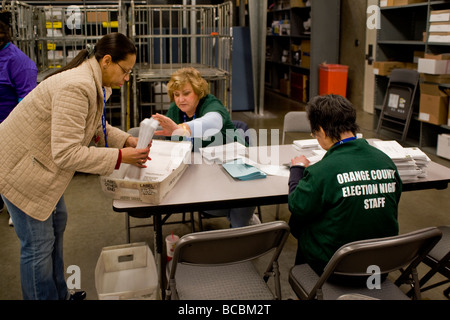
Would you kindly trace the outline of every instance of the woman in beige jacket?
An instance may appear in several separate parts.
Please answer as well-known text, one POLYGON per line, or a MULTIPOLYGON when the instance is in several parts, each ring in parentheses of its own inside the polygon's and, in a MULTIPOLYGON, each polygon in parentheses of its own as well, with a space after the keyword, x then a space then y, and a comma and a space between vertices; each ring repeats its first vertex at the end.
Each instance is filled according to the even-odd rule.
POLYGON ((95 46, 91 45, 81 51, 68 65, 49 76, 23 99, 0 126, 0 192, 6 204, 21 244, 21 278, 23 299, 50 299, 85 298, 85 292, 79 292, 74 295, 69 295, 64 278, 64 269, 62 249, 63 245, 62 241, 67 219, 67 212, 64 202, 63 194, 76 171, 102 175, 109 175, 123 163, 127 163, 142 167, 148 156, 150 148, 136 149, 137 139, 122 131, 107 124, 104 117, 105 103, 111 93, 111 86, 120 86, 129 80, 129 75, 136 61, 136 47, 127 37, 119 33, 113 33, 102 37, 95 46))

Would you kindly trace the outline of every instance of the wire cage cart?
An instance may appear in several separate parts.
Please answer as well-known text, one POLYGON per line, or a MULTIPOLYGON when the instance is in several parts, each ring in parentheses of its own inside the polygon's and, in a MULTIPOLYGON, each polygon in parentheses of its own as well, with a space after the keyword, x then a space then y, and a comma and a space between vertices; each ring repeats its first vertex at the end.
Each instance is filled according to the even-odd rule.
MULTIPOLYGON (((89 43, 96 43, 100 38, 109 33, 114 32, 128 33, 126 29, 126 10, 121 0, 111 2, 111 4, 93 5, 70 4, 64 5, 34 5, 19 1, 2 1, 2 9, 11 12, 12 39, 14 43, 36 63, 39 71, 37 81, 41 82, 47 76, 68 63, 89 43)), ((124 88, 113 88, 113 93, 108 102, 107 108, 109 124, 124 128, 128 99, 127 94, 130 89, 124 88)))
POLYGON ((39 13, 38 20, 38 29, 37 40, 39 49, 42 51, 41 76, 45 77, 49 73, 66 64, 78 54, 81 49, 85 48, 87 43, 95 43, 103 36, 112 32, 120 32, 127 33, 124 29, 125 22, 121 20, 122 7, 120 0, 114 5, 61 5, 35 6, 39 13))
POLYGON ((231 111, 232 94, 231 85, 232 29, 232 3, 228 2, 218 5, 146 5, 136 4, 132 1, 129 10, 130 37, 135 43, 138 49, 137 59, 132 78, 133 113, 133 126, 138 126, 142 119, 148 117, 154 112, 163 112, 168 109, 170 103, 168 99, 166 85, 172 73, 182 67, 191 66, 196 68, 208 82, 212 93, 223 102, 226 108, 231 111))
POLYGON ((35 11, 33 7, 23 2, 17 1, 2 1, 0 4, 0 11, 6 11, 11 13, 12 40, 17 47, 36 63, 37 63, 37 55, 35 49, 35 35, 37 31, 37 27, 35 24, 35 11))
MULTIPOLYGON (((116 0, 115 4, 99 5, 62 5, 38 6, 39 14, 38 25, 40 26, 37 38, 37 43, 40 50, 40 72, 38 76, 38 81, 42 81, 45 77, 56 69, 67 64, 89 43, 95 44, 101 37, 112 32, 120 32, 126 34, 126 15, 122 14, 126 11, 121 2, 116 0)), ((108 122, 112 125, 120 126, 124 130, 124 121, 128 100, 126 87, 122 88, 113 88, 113 93, 107 103, 107 114, 108 122)))

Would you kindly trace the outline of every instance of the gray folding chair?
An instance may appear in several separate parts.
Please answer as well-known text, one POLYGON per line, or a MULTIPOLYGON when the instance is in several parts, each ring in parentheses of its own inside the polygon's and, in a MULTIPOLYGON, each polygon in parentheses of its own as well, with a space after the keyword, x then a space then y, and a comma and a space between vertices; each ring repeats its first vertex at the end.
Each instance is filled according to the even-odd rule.
MULTIPOLYGON (((285 144, 286 133, 311 133, 310 123, 309 122, 306 111, 290 111, 285 115, 283 124, 282 141, 282 145, 285 144)), ((279 218, 280 205, 278 203, 276 211, 275 219, 278 220, 279 218)))
MULTIPOLYGON (((423 292, 442 285, 450 283, 450 226, 442 226, 437 227, 442 231, 443 235, 441 239, 425 258, 422 262, 426 264, 430 269, 420 280, 420 291, 423 292), (448 279, 446 279, 441 281, 425 287, 425 284, 437 273, 442 275, 448 279)), ((445 296, 450 297, 450 286, 443 292, 445 296)))
POLYGON ((401 134, 401 142, 405 142, 413 112, 413 107, 417 89, 419 83, 420 75, 417 70, 407 69, 394 69, 389 76, 389 80, 385 96, 376 131, 378 135, 382 129, 401 134))
POLYGON ((431 227, 401 235, 389 237, 356 241, 345 245, 336 251, 324 269, 322 275, 318 276, 308 264, 297 265, 291 268, 289 278, 290 285, 299 298, 305 300, 317 299, 322 300, 334 300, 349 294, 366 296, 382 300, 406 300, 410 298, 398 287, 403 284, 408 283, 414 288, 414 299, 421 299, 419 284, 416 267, 436 244, 440 239, 443 233, 437 228, 431 227), (369 289, 367 285, 343 285, 330 281, 331 275, 369 277, 367 270, 369 266, 377 266, 380 271, 380 276, 396 270, 402 270, 400 277, 393 283, 388 279, 381 282, 379 288, 369 289))
POLYGON ((274 221, 261 224, 238 228, 207 231, 188 234, 181 237, 175 248, 173 258, 169 267, 168 286, 166 292, 166 300, 266 300, 281 299, 280 273, 278 266, 278 259, 290 232, 288 224, 283 221, 274 221), (252 261, 259 258, 268 260, 266 270, 257 270, 252 261), (271 276, 274 281, 274 293, 270 288, 268 281, 271 276))
POLYGON ((283 125, 282 140, 282 144, 285 144, 285 139, 286 133, 311 133, 310 124, 307 115, 306 111, 290 111, 285 115, 283 125))

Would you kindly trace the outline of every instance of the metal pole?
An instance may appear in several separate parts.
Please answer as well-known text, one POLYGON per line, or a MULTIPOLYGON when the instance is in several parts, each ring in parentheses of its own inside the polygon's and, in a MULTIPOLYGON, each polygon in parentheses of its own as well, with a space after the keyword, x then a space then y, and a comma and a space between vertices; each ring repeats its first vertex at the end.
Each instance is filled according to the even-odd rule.
POLYGON ((255 103, 254 112, 258 115, 263 115, 264 111, 264 88, 265 66, 266 31, 267 17, 267 0, 249 0, 248 4, 249 6, 249 18, 251 42, 252 54, 252 61, 254 85, 254 99, 255 103))

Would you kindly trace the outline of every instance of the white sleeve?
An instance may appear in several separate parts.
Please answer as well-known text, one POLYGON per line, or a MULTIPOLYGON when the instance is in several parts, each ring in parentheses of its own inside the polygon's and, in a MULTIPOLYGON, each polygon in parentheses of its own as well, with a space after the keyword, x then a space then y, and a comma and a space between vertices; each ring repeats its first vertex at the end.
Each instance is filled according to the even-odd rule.
POLYGON ((212 136, 218 133, 222 129, 223 125, 223 120, 221 115, 217 112, 209 112, 200 118, 187 122, 185 123, 189 126, 191 133, 191 137, 200 138, 204 138, 212 136))

